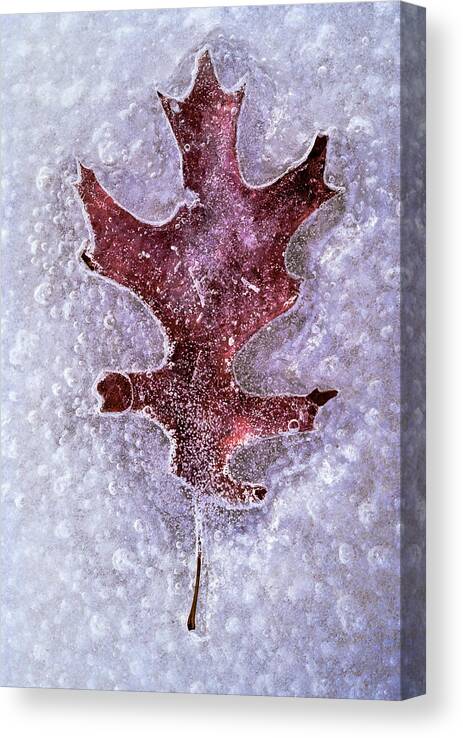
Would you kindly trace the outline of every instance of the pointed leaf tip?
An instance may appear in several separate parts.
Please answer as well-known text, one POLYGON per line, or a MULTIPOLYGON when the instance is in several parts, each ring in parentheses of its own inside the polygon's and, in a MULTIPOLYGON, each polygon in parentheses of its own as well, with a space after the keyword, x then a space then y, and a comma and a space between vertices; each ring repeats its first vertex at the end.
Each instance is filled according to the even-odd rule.
POLYGON ((215 74, 212 59, 210 52, 208 48, 207 48, 199 54, 197 61, 197 65, 198 73, 203 73, 208 71, 213 73, 215 77, 215 74))
POLYGON ((171 98, 158 90, 156 92, 164 112, 170 120, 176 114, 172 108, 171 102, 175 98, 171 98))
POLYGON ((321 391, 316 387, 308 396, 309 400, 319 407, 323 406, 331 399, 332 399, 338 395, 338 391, 334 389, 324 390, 326 391, 321 391))
POLYGON ((78 178, 75 183, 75 187, 80 191, 86 188, 91 183, 96 181, 95 175, 92 169, 89 168, 84 165, 78 160, 77 162, 78 168, 78 178))
POLYGON ((326 155, 326 151, 329 139, 327 134, 323 133, 319 133, 316 137, 309 155, 313 158, 319 157, 323 155, 326 155))
POLYGON ((205 92, 213 93, 218 90, 224 95, 224 91, 217 77, 210 52, 207 48, 197 59, 196 72, 191 92, 189 96, 193 96, 197 90, 201 95, 205 92))

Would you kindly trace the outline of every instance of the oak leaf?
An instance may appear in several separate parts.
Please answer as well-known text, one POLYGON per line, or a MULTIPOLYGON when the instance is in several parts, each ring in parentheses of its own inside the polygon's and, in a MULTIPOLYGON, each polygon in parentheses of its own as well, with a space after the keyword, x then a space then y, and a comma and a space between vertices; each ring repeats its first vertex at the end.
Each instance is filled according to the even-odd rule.
MULTIPOLYGON (((208 51, 199 57, 193 86, 185 99, 175 100, 157 93, 181 152, 184 186, 195 195, 190 205, 182 204, 166 223, 155 224, 142 221, 121 207, 102 187, 91 170, 81 165, 77 187, 93 234, 93 246, 81 254, 87 267, 135 293, 149 308, 166 330, 170 351, 163 366, 158 371, 133 373, 109 372, 96 385, 102 399, 101 412, 143 412, 166 430, 172 442, 171 470, 201 495, 213 495, 232 507, 259 503, 267 493, 264 487, 235 480, 227 467, 231 453, 249 438, 272 436, 279 433, 311 431, 318 409, 337 394, 336 390, 314 391, 304 396, 254 396, 241 389, 233 372, 233 359, 251 336, 292 307, 299 294, 300 280, 286 271, 285 254, 289 241, 302 222, 336 193, 323 181, 328 138, 319 134, 304 159, 266 186, 250 186, 242 177, 237 155, 237 125, 245 88, 225 92, 218 81, 208 51)), ((201 561, 199 554, 195 597, 196 601, 201 561)))

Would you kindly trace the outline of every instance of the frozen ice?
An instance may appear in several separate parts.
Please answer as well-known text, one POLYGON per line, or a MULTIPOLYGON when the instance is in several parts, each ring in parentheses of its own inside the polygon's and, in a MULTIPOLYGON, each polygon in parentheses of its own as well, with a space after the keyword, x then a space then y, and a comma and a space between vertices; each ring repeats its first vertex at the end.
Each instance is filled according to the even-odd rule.
MULTIPOLYGON (((4 572, 2 684, 27 686, 350 697, 397 698, 400 694, 399 408, 400 404, 399 245, 399 4, 384 2, 372 4, 253 7, 2 16, 3 202, 3 568, 4 572), (235 364, 241 387, 257 393, 306 393, 318 386, 338 388, 339 396, 319 411, 314 433, 252 443, 234 458, 237 476, 267 485, 269 493, 263 509, 248 511, 209 510, 204 523, 205 575, 200 596, 198 631, 189 634, 185 626, 194 580, 195 542, 193 511, 179 481, 168 473, 169 441, 157 426, 138 416, 99 416, 93 382, 103 370, 146 371, 161 364, 166 344, 160 326, 131 294, 91 274, 77 258, 90 236, 74 187, 77 158, 91 168, 115 199, 143 220, 165 220, 183 197, 179 152, 154 89, 181 96, 190 84, 196 53, 208 44, 223 86, 232 87, 246 75, 246 94, 239 125, 238 149, 242 171, 251 184, 265 184, 301 158, 318 131, 328 131, 327 182, 346 191, 295 234, 287 263, 305 279, 296 308, 251 341, 235 364)), ((417 545, 408 552, 411 565, 423 555, 417 545)))

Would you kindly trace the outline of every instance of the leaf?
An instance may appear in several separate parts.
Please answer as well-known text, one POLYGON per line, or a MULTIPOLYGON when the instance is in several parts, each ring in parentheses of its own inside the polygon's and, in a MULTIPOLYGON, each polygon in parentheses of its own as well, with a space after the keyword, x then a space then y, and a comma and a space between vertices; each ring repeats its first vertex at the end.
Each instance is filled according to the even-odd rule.
POLYGON ((184 185, 197 196, 192 206, 182 205, 168 222, 157 225, 143 222, 122 208, 102 187, 91 170, 82 166, 78 188, 93 234, 93 247, 81 255, 88 268, 132 291, 146 303, 165 328, 171 349, 165 365, 156 372, 123 374, 112 372, 103 377, 97 388, 102 398, 101 412, 143 412, 166 429, 173 443, 172 471, 199 493, 218 497, 230 505, 246 505, 262 501, 267 491, 262 487, 233 480, 227 465, 231 453, 248 438, 297 431, 311 431, 318 408, 337 394, 336 390, 321 392, 317 389, 305 396, 253 396, 241 390, 233 373, 233 358, 251 336, 293 305, 299 293, 299 281, 285 270, 285 252, 290 239, 301 223, 335 193, 323 182, 328 137, 320 134, 303 160, 273 182, 263 187, 251 187, 242 178, 237 156, 237 123, 245 91, 225 92, 216 77, 208 51, 199 58, 194 85, 186 98, 178 101, 158 94, 182 154, 184 185))

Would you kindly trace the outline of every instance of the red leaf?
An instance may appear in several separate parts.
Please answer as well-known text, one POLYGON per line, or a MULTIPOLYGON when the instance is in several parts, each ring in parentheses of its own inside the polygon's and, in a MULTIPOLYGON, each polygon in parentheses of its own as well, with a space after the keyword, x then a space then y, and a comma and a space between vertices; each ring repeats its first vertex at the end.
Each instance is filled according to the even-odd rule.
POLYGON ((173 442, 172 470, 199 493, 215 495, 230 504, 245 504, 263 499, 265 488, 238 482, 231 477, 226 464, 232 451, 251 436, 268 436, 293 430, 310 431, 318 408, 338 393, 334 390, 293 397, 254 397, 241 390, 232 374, 232 358, 254 333, 293 305, 299 293, 299 281, 286 271, 284 257, 289 240, 300 224, 335 193, 324 182, 327 136, 318 136, 304 160, 267 187, 251 187, 243 180, 237 158, 235 133, 244 91, 226 92, 220 87, 208 52, 200 57, 194 86, 185 100, 175 101, 160 94, 161 102, 182 153, 184 185, 196 193, 197 199, 191 207, 183 205, 167 223, 154 225, 140 221, 117 204, 99 184, 92 171, 81 166, 81 180, 77 186, 94 234, 93 250, 81 254, 87 266, 132 291, 147 304, 166 329, 172 347, 166 365, 156 373, 108 374, 98 384, 103 412, 143 411, 167 430, 173 442))

